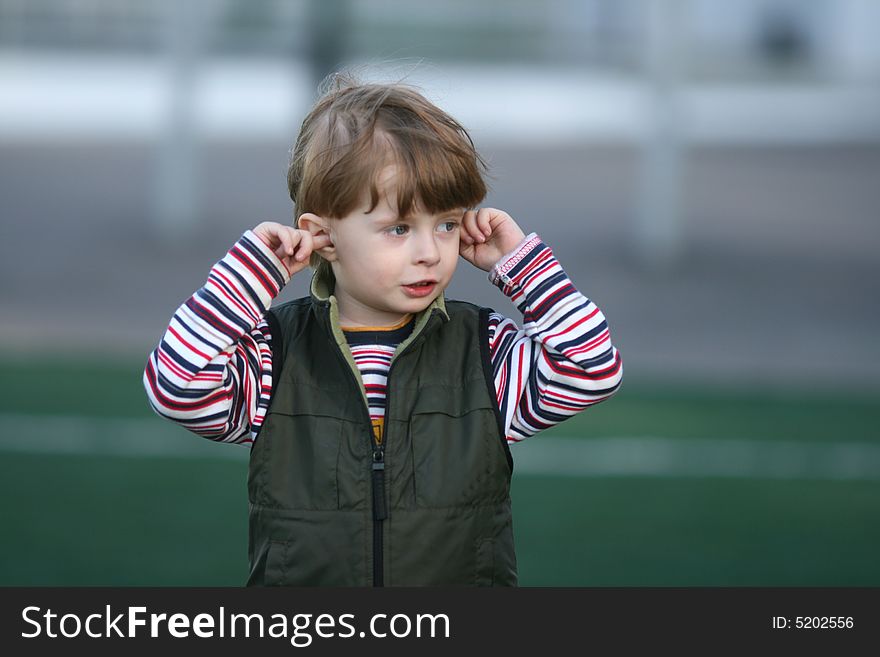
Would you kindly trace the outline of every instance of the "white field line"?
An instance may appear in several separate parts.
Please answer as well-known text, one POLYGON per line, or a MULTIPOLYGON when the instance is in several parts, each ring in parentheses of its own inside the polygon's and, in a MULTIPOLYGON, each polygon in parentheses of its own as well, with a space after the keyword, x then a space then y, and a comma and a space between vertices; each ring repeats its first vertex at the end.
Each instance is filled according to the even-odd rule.
POLYGON ((578 440, 555 438, 543 439, 538 435, 514 447, 515 473, 581 476, 725 477, 775 479, 880 480, 880 444, 854 442, 829 442, 825 443, 744 439, 676 439, 656 437, 624 437, 578 440))
POLYGON ((248 460, 249 448, 239 445, 216 444, 160 418, 103 418, 88 416, 42 416, 18 414, 0 414, 0 451, 34 453, 104 455, 135 457, 150 457, 248 460))
MULTIPOLYGON (((512 447, 516 474, 585 477, 615 476, 676 477, 717 477, 779 479, 880 480, 880 444, 861 442, 808 442, 743 439, 694 439, 651 437, 622 437, 582 440, 538 435, 512 447)), ((214 444, 158 418, 118 419, 72 416, 36 416, 17 414, 0 414, 0 452, 108 455, 140 458, 144 457, 247 461, 248 449, 237 445, 214 444)))

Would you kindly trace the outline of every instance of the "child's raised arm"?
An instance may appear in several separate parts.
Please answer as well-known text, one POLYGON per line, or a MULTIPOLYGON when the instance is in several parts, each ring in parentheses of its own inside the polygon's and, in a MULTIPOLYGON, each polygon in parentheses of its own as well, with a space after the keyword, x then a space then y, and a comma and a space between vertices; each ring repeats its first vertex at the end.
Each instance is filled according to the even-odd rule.
POLYGON ((261 425, 271 396, 272 370, 271 335, 264 316, 271 302, 293 275, 307 266, 312 251, 330 243, 325 236, 312 237, 308 232, 272 222, 264 222, 247 232, 211 270, 207 282, 178 308, 157 347, 149 356, 143 379, 150 404, 157 413, 204 437, 217 441, 251 444, 253 432, 261 425))
POLYGON ((523 313, 522 329, 512 320, 496 312, 489 315, 489 345, 497 397, 509 442, 516 442, 561 422, 592 405, 606 399, 619 389, 622 377, 622 358, 613 344, 607 321, 599 308, 576 289, 549 247, 534 232, 527 236, 513 229, 516 224, 505 212, 483 208, 478 215, 465 216, 461 256, 489 273, 489 278, 523 313), (496 226, 507 231, 496 236, 496 226), (513 243, 514 236, 522 236, 518 243, 513 243))

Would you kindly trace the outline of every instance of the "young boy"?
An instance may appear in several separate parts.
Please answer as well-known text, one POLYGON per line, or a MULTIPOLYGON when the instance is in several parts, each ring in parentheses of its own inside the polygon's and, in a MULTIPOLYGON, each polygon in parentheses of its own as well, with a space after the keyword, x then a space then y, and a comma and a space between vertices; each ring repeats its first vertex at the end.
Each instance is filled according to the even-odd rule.
POLYGON ((481 159, 463 127, 406 85, 361 84, 337 75, 305 120, 293 151, 287 182, 295 206, 296 228, 266 221, 246 233, 210 272, 207 283, 179 308, 145 368, 144 384, 154 411, 207 438, 249 446, 250 585, 411 586, 438 585, 516 585, 517 579, 509 492, 512 462, 509 446, 611 396, 619 386, 623 368, 601 311, 575 288, 550 250, 534 232, 527 236, 507 213, 491 208, 474 209, 486 195, 481 159), (460 257, 483 271, 523 314, 523 328, 493 310, 444 297, 460 257), (269 309, 284 284, 310 264, 314 267, 309 296, 269 309))

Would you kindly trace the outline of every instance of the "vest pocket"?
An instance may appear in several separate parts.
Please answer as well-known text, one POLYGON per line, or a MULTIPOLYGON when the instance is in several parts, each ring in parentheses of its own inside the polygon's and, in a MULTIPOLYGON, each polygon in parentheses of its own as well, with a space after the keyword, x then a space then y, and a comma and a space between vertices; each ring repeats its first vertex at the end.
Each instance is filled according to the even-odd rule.
POLYGON ((423 396, 417 404, 410 419, 410 442, 413 453, 414 486, 416 506, 427 508, 464 506, 478 506, 504 501, 508 493, 510 470, 498 430, 493 408, 476 402, 462 404, 462 400, 434 394, 429 396, 423 396))
POLYGON ((338 463, 342 440, 343 424, 339 419, 327 417, 270 412, 251 453, 251 500, 271 508, 318 510, 334 510, 339 508, 338 463))
POLYGON ((287 565, 289 561, 288 553, 290 548, 290 543, 286 541, 282 541, 270 540, 266 557, 265 573, 264 580, 266 585, 271 586, 283 586, 289 584, 287 573, 287 565))
POLYGON ((475 586, 482 586, 489 587, 494 585, 494 573, 495 569, 494 558, 495 547, 493 538, 483 538, 476 541, 476 561, 475 578, 474 582, 475 586))

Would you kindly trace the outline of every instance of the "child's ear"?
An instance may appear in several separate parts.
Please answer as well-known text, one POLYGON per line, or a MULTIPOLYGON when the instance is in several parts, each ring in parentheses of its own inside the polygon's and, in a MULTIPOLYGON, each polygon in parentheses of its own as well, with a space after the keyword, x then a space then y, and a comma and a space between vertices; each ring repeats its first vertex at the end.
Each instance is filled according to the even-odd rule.
MULTIPOLYGON (((313 213, 303 213, 298 219, 297 226, 299 229, 307 231, 314 237, 321 235, 329 237, 333 241, 332 231, 328 220, 313 213)), ((329 244, 331 245, 315 249, 315 252, 321 255, 325 260, 332 261, 336 260, 336 251, 335 244, 329 244)))

